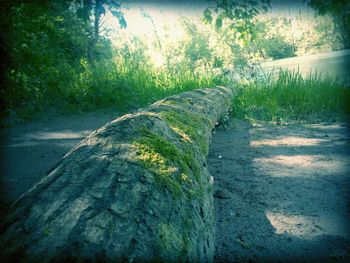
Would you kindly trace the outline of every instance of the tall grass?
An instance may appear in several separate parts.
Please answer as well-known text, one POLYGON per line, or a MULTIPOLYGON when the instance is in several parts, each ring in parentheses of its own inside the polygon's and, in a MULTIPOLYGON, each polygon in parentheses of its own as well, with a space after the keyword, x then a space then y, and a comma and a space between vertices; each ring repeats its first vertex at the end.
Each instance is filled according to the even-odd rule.
POLYGON ((37 78, 42 80, 41 86, 35 85, 31 82, 31 78, 26 78, 28 83, 16 86, 12 89, 8 89, 4 96, 5 100, 10 104, 8 108, 15 113, 16 119, 21 120, 29 120, 39 113, 44 111, 48 108, 54 107, 61 112, 88 111, 99 109, 113 108, 119 111, 129 111, 146 105, 168 96, 199 88, 213 87, 217 85, 225 85, 227 82, 226 77, 215 74, 210 71, 195 72, 184 65, 178 68, 176 72, 167 67, 156 68, 153 64, 145 62, 145 60, 141 63, 130 62, 122 58, 117 58, 113 60, 111 59, 96 61, 94 65, 89 64, 86 60, 82 59, 79 66, 71 66, 56 71, 55 81, 47 82, 39 73, 37 78), (29 87, 27 96, 23 91, 25 87, 29 87), (32 92, 35 88, 36 93, 32 92))
POLYGON ((279 76, 275 78, 270 77, 266 80, 262 82, 257 82, 240 87, 237 94, 234 99, 234 111, 236 116, 242 118, 277 122, 294 120, 298 121, 307 119, 312 120, 343 120, 350 111, 350 89, 345 87, 345 85, 333 79, 327 78, 322 78, 322 76, 315 74, 304 78, 299 72, 280 71, 279 76))
POLYGON ((71 84, 70 92, 61 94, 68 97, 62 99, 69 102, 66 104, 72 109, 76 108, 84 110, 100 108, 113 107, 126 110, 144 106, 162 98, 182 92, 200 88, 213 87, 217 85, 225 85, 228 81, 222 76, 216 75, 210 71, 197 73, 183 66, 176 73, 167 67, 157 68, 150 63, 139 63, 129 62, 123 58, 112 61, 108 60, 96 63, 93 68, 87 63, 82 73, 76 74, 71 84))
POLYGON ((225 85, 227 81, 225 77, 215 74, 211 71, 206 71, 196 72, 192 70, 185 65, 180 66, 176 71, 168 67, 155 67, 151 64, 143 64, 136 66, 125 61, 121 62, 119 61, 116 66, 119 70, 117 85, 123 86, 130 91, 127 93, 128 99, 124 103, 128 106, 143 106, 162 98, 182 92, 200 88, 213 87, 217 85, 225 85))

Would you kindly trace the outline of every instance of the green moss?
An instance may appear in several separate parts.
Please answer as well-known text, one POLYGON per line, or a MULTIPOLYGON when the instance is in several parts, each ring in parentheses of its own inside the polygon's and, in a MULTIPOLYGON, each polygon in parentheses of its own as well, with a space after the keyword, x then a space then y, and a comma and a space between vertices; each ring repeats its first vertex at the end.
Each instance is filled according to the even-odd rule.
POLYGON ((184 153, 177 148, 178 147, 165 139, 165 138, 146 129, 142 129, 142 134, 138 139, 134 141, 132 145, 137 151, 137 160, 141 162, 143 166, 153 172, 161 185, 166 187, 177 196, 180 195, 183 190, 182 183, 191 184, 192 180, 190 174, 193 173, 198 180, 200 172, 198 165, 197 165, 193 156, 189 151, 184 153))
POLYGON ((188 238, 188 233, 189 229, 185 226, 186 230, 181 233, 171 224, 160 223, 158 229, 158 244, 161 257, 168 260, 172 261, 172 259, 180 260, 181 262, 186 260, 187 255, 191 248, 191 241, 189 237, 188 238))
POLYGON ((205 136, 203 126, 205 125, 210 126, 210 121, 206 118, 197 114, 193 113, 189 113, 184 111, 180 113, 175 111, 164 111, 159 114, 164 117, 170 126, 182 137, 181 134, 188 137, 188 142, 195 142, 200 148, 203 154, 207 155, 208 151, 208 147, 205 136))
POLYGON ((197 146, 203 154, 207 155, 208 149, 205 133, 205 126, 210 126, 210 121, 204 117, 194 113, 171 111, 164 111, 159 113, 167 122, 172 131, 178 135, 179 139, 177 143, 181 144, 180 148, 175 144, 162 136, 153 132, 145 127, 140 130, 140 136, 132 143, 132 147, 137 151, 136 159, 146 168, 154 174, 156 181, 161 187, 165 187, 174 194, 175 198, 185 193, 190 199, 199 198, 205 193, 200 176, 200 168, 199 163, 194 154, 197 146))
POLYGON ((183 141, 192 143, 192 141, 190 137, 182 130, 177 127, 170 126, 171 129, 181 137, 183 141))
POLYGON ((170 98, 168 98, 163 100, 159 102, 158 103, 158 104, 163 105, 176 105, 178 102, 177 101, 170 98))
POLYGON ((50 228, 46 227, 43 231, 43 235, 46 236, 48 236, 52 234, 52 232, 50 228))
POLYGON ((166 253, 166 254, 169 253, 178 254, 182 252, 185 246, 185 242, 184 242, 182 234, 177 231, 173 225, 169 224, 161 223, 158 228, 159 233, 159 245, 162 251, 166 253))
POLYGON ((198 165, 196 160, 194 158, 192 153, 188 150, 187 150, 186 154, 183 155, 183 160, 186 165, 185 167, 188 173, 190 169, 192 171, 196 179, 199 180, 200 174, 200 169, 198 165))
POLYGON ((156 178, 159 184, 166 187, 177 196, 181 194, 181 188, 180 181, 176 176, 179 172, 179 167, 175 166, 181 162, 179 161, 181 155, 179 151, 175 146, 164 139, 163 137, 144 129, 142 132, 142 136, 133 142, 132 146, 136 149, 138 154, 137 158, 142 164, 146 168, 152 172, 157 176, 156 178))

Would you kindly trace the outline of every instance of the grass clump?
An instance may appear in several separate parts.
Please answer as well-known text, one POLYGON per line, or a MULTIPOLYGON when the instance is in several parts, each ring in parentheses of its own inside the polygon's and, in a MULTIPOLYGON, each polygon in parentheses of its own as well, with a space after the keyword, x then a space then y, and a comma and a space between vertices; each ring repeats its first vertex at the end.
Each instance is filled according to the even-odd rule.
POLYGON ((346 88, 344 84, 340 83, 333 79, 327 78, 323 78, 319 75, 311 75, 306 78, 302 77, 300 73, 296 72, 281 71, 277 79, 270 78, 262 83, 257 82, 240 87, 238 93, 234 98, 234 114, 238 117, 253 120, 257 120, 270 121, 279 123, 283 121, 300 121, 305 119, 316 120, 334 119, 339 120, 344 119, 349 112, 350 98, 350 89, 346 88))

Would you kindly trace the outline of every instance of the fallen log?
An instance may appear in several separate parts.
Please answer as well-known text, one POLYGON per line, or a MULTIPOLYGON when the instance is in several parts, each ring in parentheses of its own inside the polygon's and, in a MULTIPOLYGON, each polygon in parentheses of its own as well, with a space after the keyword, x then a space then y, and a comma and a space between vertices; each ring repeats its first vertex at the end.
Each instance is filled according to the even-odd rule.
POLYGON ((1 217, 0 230, 0 257, 3 262, 19 262, 116 261, 162 261, 166 262, 189 261, 209 262, 213 260, 215 223, 213 201, 213 182, 206 167, 206 158, 212 130, 219 121, 226 116, 231 104, 232 90, 219 86, 218 88, 197 90, 166 98, 132 114, 128 114, 109 123, 92 133, 69 152, 64 157, 45 178, 13 204, 8 212, 1 217))

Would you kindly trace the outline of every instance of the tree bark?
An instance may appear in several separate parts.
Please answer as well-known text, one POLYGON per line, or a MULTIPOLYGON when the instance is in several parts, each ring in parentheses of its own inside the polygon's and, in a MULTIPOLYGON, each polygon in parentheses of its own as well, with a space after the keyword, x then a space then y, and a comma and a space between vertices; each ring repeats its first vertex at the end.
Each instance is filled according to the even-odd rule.
POLYGON ((99 39, 99 35, 100 17, 100 10, 102 6, 102 4, 101 0, 94 0, 96 1, 94 11, 94 37, 95 43, 98 43, 99 39))
POLYGON ((45 178, 13 204, 8 213, 1 216, 0 233, 0 257, 3 262, 23 262, 112 261, 190 261, 207 262, 213 260, 215 223, 212 192, 213 182, 206 167, 207 148, 211 137, 211 131, 219 121, 227 115, 232 101, 232 92, 229 88, 219 88, 198 90, 167 98, 138 111, 115 120, 95 131, 70 151, 45 178))
POLYGON ((100 27, 100 19, 101 15, 100 12, 102 5, 102 1, 100 0, 95 0, 95 3, 93 11, 94 13, 94 25, 93 36, 91 40, 89 42, 88 59, 91 65, 94 65, 94 63, 96 59, 96 46, 98 43, 99 39, 100 35, 99 37, 100 31, 99 33, 100 27))

